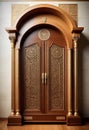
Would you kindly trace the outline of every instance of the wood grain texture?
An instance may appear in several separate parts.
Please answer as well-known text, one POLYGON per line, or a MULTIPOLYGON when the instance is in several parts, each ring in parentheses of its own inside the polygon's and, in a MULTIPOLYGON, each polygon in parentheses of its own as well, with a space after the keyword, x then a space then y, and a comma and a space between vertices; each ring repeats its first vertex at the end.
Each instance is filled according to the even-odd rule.
POLYGON ((21 100, 23 97, 24 101, 24 102, 21 107, 21 108, 25 109, 22 111, 23 115, 23 122, 65 122, 66 120, 67 109, 66 105, 67 103, 65 102, 66 98, 65 93, 66 95, 66 91, 65 78, 66 80, 65 71, 65 65, 66 67, 65 58, 67 56, 63 56, 65 55, 66 46, 64 37, 61 32, 56 29, 57 28, 50 28, 48 26, 44 28, 43 27, 37 28, 34 32, 34 30, 28 34, 27 35, 24 43, 22 47, 22 49, 21 58, 23 63, 21 68, 23 68, 22 77, 21 83, 24 82, 22 88, 24 93, 21 96, 21 100), (45 83, 45 78, 43 84, 41 81, 41 73, 46 73, 47 75, 47 80, 45 83), (39 36, 39 31, 41 35, 41 37, 39 37, 39 36), (48 37, 48 31, 50 35, 48 37), (44 39, 47 38, 46 40, 44 39))
MULTIPOLYGON (((68 115, 66 118, 67 113, 67 109, 68 103, 70 106, 70 102, 66 103, 67 101, 67 90, 69 82, 71 82, 71 78, 66 78, 68 75, 66 71, 69 68, 67 67, 70 62, 67 62, 67 56, 68 49, 73 49, 72 34, 74 31, 74 36, 79 35, 83 31, 81 30, 78 34, 77 29, 79 32, 80 28, 77 27, 77 26, 74 21, 70 15, 56 6, 46 4, 42 4, 40 5, 36 5, 30 8, 26 11, 24 13, 17 22, 14 29, 12 28, 7 29, 7 31, 11 36, 10 40, 13 39, 13 35, 16 35, 16 39, 14 43, 16 45, 15 48, 15 74, 14 85, 15 83, 15 95, 16 93, 15 100, 15 104, 14 112, 15 110, 15 115, 11 116, 9 116, 8 121, 8 125, 21 125, 23 120, 23 123, 27 122, 31 123, 33 118, 33 121, 45 122, 49 122, 50 120, 53 122, 67 122, 68 125, 80 125, 81 121, 79 117, 79 116, 74 117, 74 115, 70 116, 68 115), (24 106, 22 101, 24 98, 24 89, 22 89, 24 85, 23 82, 24 73, 21 71, 24 66, 20 64, 23 63, 23 60, 19 61, 21 59, 23 59, 23 54, 21 50, 23 49, 24 45, 28 46, 34 43, 39 43, 39 46, 43 47, 42 52, 42 63, 41 61, 42 67, 41 66, 42 73, 47 74, 48 71, 50 73, 48 66, 49 56, 49 49, 51 45, 55 43, 58 46, 65 48, 65 64, 64 68, 66 68, 65 71, 65 94, 64 92, 65 101, 64 99, 65 108, 62 112, 62 110, 54 111, 50 111, 48 108, 49 104, 48 99, 49 101, 49 85, 50 81, 48 77, 48 79, 46 82, 45 78, 44 79, 44 85, 40 88, 42 88, 42 96, 43 102, 39 105, 43 107, 41 108, 43 113, 41 115, 38 113, 35 114, 31 112, 29 114, 29 112, 24 115, 24 106), (35 38, 35 33, 31 39, 27 38, 29 36, 38 29, 42 29, 43 28, 52 29, 52 36, 50 32, 50 37, 47 38, 46 41, 42 41, 42 45, 37 38, 38 34, 35 38), (19 110, 21 113, 21 115, 19 115, 19 110), (59 31, 58 35, 55 34, 59 31), (27 41, 27 43, 25 44, 24 43, 27 41), (53 33, 54 31, 55 29, 55 33, 53 33), (47 44, 44 43, 46 42, 47 44)), ((69 77, 73 76, 70 74, 74 71, 70 72, 72 68, 69 65, 70 73, 69 77)), ((72 108, 74 108, 74 104, 73 103, 72 108)), ((72 90, 73 92, 73 88, 72 86, 72 90)), ((45 34, 44 32, 42 35, 45 34)), ((48 75, 49 78, 49 74, 48 73, 48 75)), ((74 99, 70 100, 73 101, 73 100, 74 99)), ((43 39, 45 38, 40 38, 43 39)), ((73 66, 74 62, 72 65, 73 66)))
POLYGON ((85 123, 87 124, 80 126, 68 126, 64 124, 34 124, 26 125, 28 124, 21 126, 7 126, 7 120, 5 119, 1 120, 0 118, 0 130, 89 130, 89 121, 85 123))

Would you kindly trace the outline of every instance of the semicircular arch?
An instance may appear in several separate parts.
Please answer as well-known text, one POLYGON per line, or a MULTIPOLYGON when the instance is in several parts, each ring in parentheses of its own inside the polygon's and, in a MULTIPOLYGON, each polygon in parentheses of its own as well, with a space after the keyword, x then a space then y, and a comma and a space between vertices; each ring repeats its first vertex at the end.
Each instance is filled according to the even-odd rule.
POLYGON ((42 4, 40 5, 36 5, 28 8, 17 20, 14 26, 18 29, 20 29, 25 22, 33 17, 35 17, 35 15, 38 16, 36 15, 45 14, 49 14, 53 15, 57 17, 63 21, 64 21, 64 24, 65 22, 68 27, 69 25, 70 30, 71 30, 76 27, 76 24, 70 15, 66 12, 58 7, 54 6, 55 5, 42 4))

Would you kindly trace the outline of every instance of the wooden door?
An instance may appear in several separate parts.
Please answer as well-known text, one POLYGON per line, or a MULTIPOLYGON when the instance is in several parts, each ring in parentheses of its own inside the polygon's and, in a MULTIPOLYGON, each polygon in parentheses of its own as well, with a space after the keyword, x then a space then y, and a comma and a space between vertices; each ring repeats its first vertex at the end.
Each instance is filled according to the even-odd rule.
POLYGON ((23 90, 22 99, 22 105, 23 111, 22 109, 23 117, 23 121, 26 122, 44 122, 42 121, 51 122, 55 122, 66 121, 66 111, 67 107, 66 98, 66 70, 66 47, 65 40, 61 32, 54 28, 48 27, 44 28, 40 28, 36 29, 31 32, 28 32, 28 35, 23 44, 21 53, 22 65, 22 77, 22 82, 21 82, 23 90))

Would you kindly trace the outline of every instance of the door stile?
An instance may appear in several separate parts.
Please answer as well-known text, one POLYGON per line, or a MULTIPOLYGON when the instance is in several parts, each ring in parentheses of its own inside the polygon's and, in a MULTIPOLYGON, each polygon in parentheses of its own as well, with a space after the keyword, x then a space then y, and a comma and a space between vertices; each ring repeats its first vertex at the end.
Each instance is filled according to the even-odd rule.
POLYGON ((42 62, 42 75, 41 73, 42 77, 42 78, 41 82, 42 80, 41 84, 42 82, 41 93, 42 91, 41 98, 41 105, 42 113, 45 113, 45 92, 44 94, 45 88, 44 84, 45 80, 44 78, 45 68, 45 44, 42 40, 42 50, 41 48, 42 52, 42 60, 41 58, 42 62))
POLYGON ((48 46, 47 48, 48 45, 46 40, 45 43, 45 113, 48 113, 48 46))
POLYGON ((45 99, 46 97, 45 101, 46 99, 45 105, 46 113, 50 114, 49 113, 50 109, 49 98, 50 97, 49 92, 50 94, 49 87, 50 83, 49 70, 50 72, 49 63, 49 50, 50 46, 49 41, 46 41, 45 46, 45 62, 46 60, 45 65, 45 71, 47 75, 47 80, 46 78, 47 82, 46 80, 45 90, 46 94, 45 92, 45 99))

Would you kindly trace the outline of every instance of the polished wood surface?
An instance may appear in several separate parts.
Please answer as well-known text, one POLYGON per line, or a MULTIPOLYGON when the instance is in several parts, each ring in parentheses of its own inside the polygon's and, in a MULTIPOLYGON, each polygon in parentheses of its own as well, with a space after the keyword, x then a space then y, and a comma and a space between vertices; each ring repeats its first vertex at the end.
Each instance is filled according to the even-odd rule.
POLYGON ((85 125, 79 126, 68 126, 65 124, 30 124, 32 125, 28 124, 30 125, 16 126, 7 126, 7 121, 5 118, 4 120, 0 120, 0 130, 89 130, 89 121, 84 124, 85 125))
POLYGON ((20 65, 22 69, 21 72, 22 72, 21 77, 22 77, 21 84, 23 90, 23 94, 21 94, 21 98, 23 98, 22 106, 23 110, 22 112, 23 118, 23 122, 50 122, 66 122, 67 108, 67 102, 66 98, 67 92, 66 88, 67 88, 65 81, 66 81, 66 75, 65 77, 67 63, 65 62, 66 58, 66 43, 65 39, 63 35, 60 31, 55 28, 48 26, 44 27, 46 28, 42 27, 36 28, 36 29, 29 32, 24 37, 21 44, 22 44, 21 51, 21 60, 20 65), (42 74, 46 74, 47 76, 41 83, 41 76, 42 74))
MULTIPOLYGON (((74 62, 73 64, 72 62, 70 67, 69 65, 71 61, 72 60, 68 60, 68 58, 70 59, 71 52, 68 56, 68 49, 73 50, 73 37, 79 37, 81 32, 83 31, 83 28, 77 27, 77 26, 72 18, 64 11, 58 7, 52 5, 42 4, 40 5, 36 5, 29 8, 23 13, 17 21, 14 27, 6 29, 6 30, 9 34, 9 37, 11 44, 13 40, 14 47, 12 53, 11 52, 12 58, 12 69, 13 67, 12 74, 12 81, 13 79, 11 90, 12 88, 12 97, 11 113, 9 117, 8 118, 8 125, 21 125, 23 122, 23 113, 24 109, 21 104, 21 100, 23 100, 23 98, 21 98, 22 92, 22 86, 23 86, 21 81, 24 81, 20 79, 22 74, 21 69, 21 64, 19 60, 21 59, 20 53, 25 41, 28 36, 28 33, 31 33, 29 32, 35 30, 38 28, 42 28, 42 27, 46 28, 48 26, 54 28, 55 28, 60 31, 63 36, 64 39, 60 39, 62 38, 61 35, 57 35, 54 37, 55 36, 52 32, 52 38, 53 43, 56 43, 55 46, 56 44, 55 48, 57 47, 60 51, 59 46, 64 49, 64 60, 63 60, 65 65, 64 65, 66 72, 60 75, 63 75, 65 81, 64 94, 65 95, 63 99, 62 97, 64 104, 64 108, 62 114, 60 110, 60 112, 62 115, 61 117, 59 116, 57 112, 56 111, 57 116, 53 115, 53 118, 48 117, 48 119, 52 119, 53 122, 56 119, 61 121, 61 123, 64 119, 68 125, 80 125, 81 123, 81 121, 80 116, 76 116, 74 115, 74 105, 76 100, 73 101, 73 96, 71 96, 72 92, 74 95, 73 89, 73 85, 72 83, 77 79, 74 79, 73 74, 73 70, 74 62), (71 114, 70 115, 70 109, 73 109, 71 110, 73 113, 71 114), (69 68, 70 72, 70 74, 68 71, 69 68), (13 97, 13 92, 15 96, 13 97), (61 41, 62 42, 57 42, 57 41, 61 41), (13 52, 15 52, 14 56, 13 53, 13 52), (68 101, 66 101, 67 99, 68 96, 68 101), (71 105, 71 101, 72 103, 72 108, 71 105), (68 77, 68 81, 67 79, 66 77, 68 77), (59 40, 56 39, 60 38, 59 39, 59 40), (15 65, 14 63, 15 61, 15 65), (72 80, 73 78, 73 82, 72 80), (65 115, 66 113, 66 117, 65 115)), ((50 48, 50 46, 48 47, 44 44, 45 45, 41 48, 44 48, 44 52, 42 54, 44 58, 44 64, 48 63, 49 59, 44 57, 47 57, 45 51, 48 53, 50 53, 45 50, 48 48, 50 48)), ((42 108, 43 109, 45 105, 44 113, 46 110, 47 112, 47 108, 46 106, 48 106, 47 98, 45 99, 46 98, 43 99, 44 103, 44 106, 42 105, 41 104, 42 108)), ((47 96, 46 91, 47 90, 46 87, 48 85, 44 85, 44 90, 42 94, 46 96, 42 96, 44 97, 48 97, 47 96)), ((39 42, 36 41, 35 48, 40 48, 39 42)), ((48 72, 47 69, 49 67, 44 67, 45 65, 40 69, 45 70, 44 75, 46 71, 47 72, 48 72)), ((45 114, 42 119, 38 116, 38 119, 41 121, 47 118, 45 114)), ((76 96, 77 90, 76 88, 74 100, 75 99, 77 99, 77 94, 76 96)), ((32 119, 31 115, 30 117, 26 117, 29 118, 31 121, 32 119)), ((53 85, 53 79, 51 85, 53 85)), ((34 119, 36 119, 37 117, 36 115, 34 119)), ((28 46, 28 42, 26 47, 27 48, 28 46)), ((51 60, 53 62, 50 62, 54 64, 55 63, 51 60)), ((51 96, 53 100, 52 101, 55 99, 51 96)), ((53 67, 57 70, 55 66, 53 67)), ((49 93, 50 91, 52 89, 49 89, 49 93)), ((76 107, 78 110, 78 105, 76 107)), ((47 45, 50 45, 48 42, 47 45)), ((34 67, 31 64, 32 68, 34 67)), ((33 79, 35 79, 34 77, 33 75, 33 79)), ((53 89, 52 92, 54 93, 53 89)), ((32 43, 31 40, 30 43, 32 43)), ((34 84, 34 82, 31 83, 34 84)), ((39 49, 34 49, 37 50, 39 49)), ((39 58, 39 53, 38 56, 39 58)), ((52 112, 53 113, 54 109, 52 112)))

